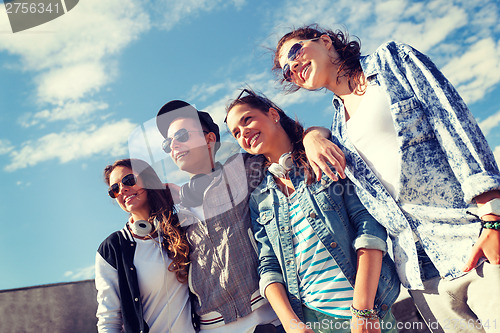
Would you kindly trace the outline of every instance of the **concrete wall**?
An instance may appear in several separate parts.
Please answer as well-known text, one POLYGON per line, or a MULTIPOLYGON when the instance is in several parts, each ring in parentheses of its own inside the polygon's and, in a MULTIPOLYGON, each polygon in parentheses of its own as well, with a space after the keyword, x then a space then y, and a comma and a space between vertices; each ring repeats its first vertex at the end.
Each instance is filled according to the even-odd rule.
POLYGON ((0 291, 0 332, 23 333, 90 333, 97 332, 96 325, 97 320, 95 316, 97 305, 94 280, 87 280, 77 282, 56 284, 0 291))
MULTIPOLYGON (((97 306, 94 280, 87 280, 77 282, 63 283, 0 291, 0 333, 92 333, 97 332, 96 325, 97 320, 95 316, 97 306)), ((393 307, 393 315, 404 325, 399 333, 425 333, 429 332, 419 317, 412 301, 408 297, 404 290, 400 297, 393 307)))

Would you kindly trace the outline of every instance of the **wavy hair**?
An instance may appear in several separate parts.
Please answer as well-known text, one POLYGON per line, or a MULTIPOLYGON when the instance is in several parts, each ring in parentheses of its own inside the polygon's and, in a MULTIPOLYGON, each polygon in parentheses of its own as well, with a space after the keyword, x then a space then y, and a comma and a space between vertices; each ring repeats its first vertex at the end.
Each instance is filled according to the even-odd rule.
POLYGON ((351 79, 357 85, 362 84, 362 68, 359 60, 360 56, 361 45, 359 40, 356 36, 354 40, 350 41, 349 35, 346 31, 336 30, 335 31, 322 28, 317 24, 311 24, 293 30, 285 35, 280 39, 274 52, 272 72, 273 71, 277 77, 279 82, 283 85, 283 90, 288 93, 295 92, 301 88, 296 85, 283 79, 282 70, 279 62, 281 49, 284 43, 291 39, 307 40, 317 38, 323 35, 328 35, 331 39, 334 47, 339 56, 338 60, 332 60, 332 63, 340 65, 337 72, 337 81, 341 77, 347 76, 351 91, 355 89, 351 86, 351 79))
POLYGON ((170 190, 167 185, 163 184, 154 170, 147 162, 139 159, 122 159, 116 161, 111 165, 106 166, 104 170, 104 181, 109 185, 111 172, 118 166, 124 167, 138 171, 138 176, 142 181, 147 194, 147 199, 150 207, 149 222, 154 224, 155 219, 159 221, 162 234, 162 245, 165 250, 172 261, 167 269, 175 274, 178 282, 186 282, 187 278, 189 261, 189 245, 185 234, 181 227, 174 205, 170 190))
MULTIPOLYGON (((270 100, 262 93, 258 94, 251 89, 242 89, 241 95, 226 106, 226 120, 231 109, 238 105, 247 105, 264 113, 268 113, 270 108, 276 109, 280 117, 280 124, 289 138, 292 144, 292 158, 297 165, 304 170, 304 174, 305 178, 308 182, 314 178, 314 173, 307 159, 303 143, 304 129, 302 125, 296 120, 294 120, 287 115, 283 110, 270 100), (248 94, 244 96, 241 96, 244 92, 248 94)), ((270 165, 270 162, 267 162, 266 166, 270 165)))

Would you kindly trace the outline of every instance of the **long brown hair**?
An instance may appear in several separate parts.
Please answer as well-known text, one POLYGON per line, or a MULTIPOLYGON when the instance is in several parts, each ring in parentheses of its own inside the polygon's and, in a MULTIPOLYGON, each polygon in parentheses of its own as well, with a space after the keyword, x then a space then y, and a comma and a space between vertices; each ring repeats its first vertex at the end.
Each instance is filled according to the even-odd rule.
POLYGON ((300 89, 297 85, 284 80, 281 67, 279 62, 281 49, 284 43, 291 39, 307 40, 317 38, 323 35, 328 35, 331 39, 334 47, 339 56, 337 63, 339 66, 337 73, 337 80, 345 75, 348 79, 349 87, 351 91, 354 89, 351 85, 351 78, 355 86, 362 85, 362 70, 359 59, 361 47, 359 39, 350 41, 349 34, 341 30, 330 30, 322 28, 316 24, 312 24, 293 30, 282 37, 278 43, 274 55, 272 70, 279 79, 277 80, 283 85, 283 89, 287 92, 294 92, 300 89))
POLYGON ((229 104, 226 109, 226 120, 231 109, 238 105, 247 105, 264 113, 268 113, 270 108, 276 109, 280 117, 280 124, 289 138, 292 144, 292 158, 297 165, 304 170, 304 177, 308 182, 314 178, 314 173, 306 157, 303 141, 304 131, 303 126, 297 121, 290 118, 283 110, 261 93, 259 94, 255 93, 252 89, 247 88, 242 90, 242 94, 247 92, 247 95, 238 97, 229 104))
POLYGON ((181 229, 178 217, 176 213, 170 190, 165 184, 163 184, 154 170, 149 164, 142 160, 138 159, 122 159, 116 161, 111 165, 106 166, 104 170, 104 176, 105 182, 109 185, 111 172, 118 166, 125 167, 138 172, 138 176, 142 181, 147 194, 147 199, 150 207, 149 222, 154 223, 155 218, 159 222, 162 233, 162 245, 172 260, 167 270, 175 273, 178 281, 183 282, 187 281, 189 258, 189 246, 184 231, 181 229))

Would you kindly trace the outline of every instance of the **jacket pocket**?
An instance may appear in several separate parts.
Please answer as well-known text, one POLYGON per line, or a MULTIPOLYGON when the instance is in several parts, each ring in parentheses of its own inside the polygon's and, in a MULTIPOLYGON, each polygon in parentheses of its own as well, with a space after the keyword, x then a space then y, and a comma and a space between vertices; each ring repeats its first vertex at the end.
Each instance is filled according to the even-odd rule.
POLYGON ((395 118, 395 127, 398 137, 400 137, 402 141, 401 148, 403 150, 413 145, 419 144, 423 142, 435 139, 435 134, 424 112, 421 104, 416 97, 412 97, 398 102, 391 105, 392 112, 395 118))
POLYGON ((260 211, 259 216, 257 220, 258 223, 262 225, 268 225, 270 222, 274 217, 274 213, 272 209, 265 209, 267 210, 260 211))
POLYGON ((274 219, 274 211, 271 209, 268 209, 260 211, 259 216, 256 221, 265 228, 267 235, 271 242, 273 241, 276 236, 277 238, 277 231, 275 227, 271 221, 275 220, 274 219))
POLYGON ((343 207, 343 198, 342 198, 345 188, 342 180, 335 182, 326 176, 324 175, 320 181, 310 185, 310 190, 311 194, 314 198, 319 207, 323 211, 328 211, 337 210, 343 207))

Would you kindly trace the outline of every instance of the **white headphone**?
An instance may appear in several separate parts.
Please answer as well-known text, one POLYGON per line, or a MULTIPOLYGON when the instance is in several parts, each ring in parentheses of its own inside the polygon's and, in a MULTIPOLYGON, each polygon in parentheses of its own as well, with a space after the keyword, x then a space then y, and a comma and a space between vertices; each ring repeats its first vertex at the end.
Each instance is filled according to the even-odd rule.
POLYGON ((287 173, 292 169, 293 165, 292 152, 287 152, 289 153, 284 153, 279 159, 279 163, 273 163, 269 166, 268 170, 275 176, 279 178, 283 178, 286 177, 287 173))
MULTIPOLYGON (((144 237, 148 235, 154 230, 154 226, 149 222, 144 220, 139 220, 135 221, 130 221, 128 224, 133 234, 134 234, 140 237, 144 237)), ((155 218, 155 226, 157 225, 157 221, 155 218)))

